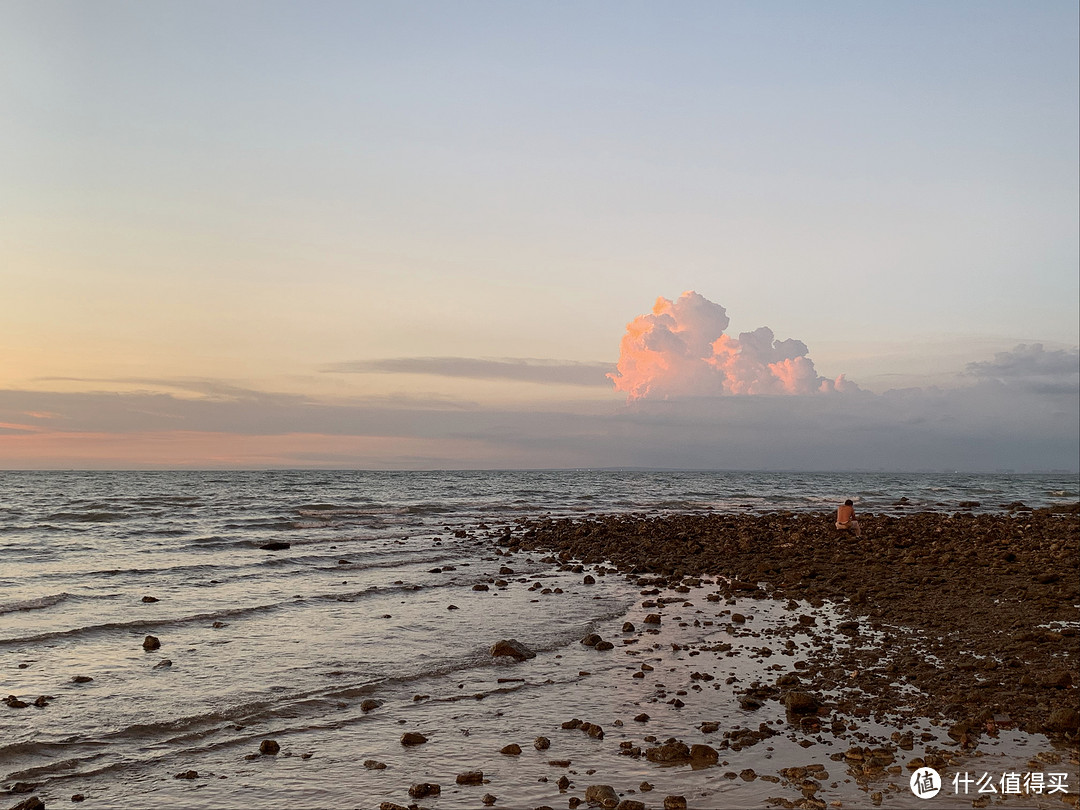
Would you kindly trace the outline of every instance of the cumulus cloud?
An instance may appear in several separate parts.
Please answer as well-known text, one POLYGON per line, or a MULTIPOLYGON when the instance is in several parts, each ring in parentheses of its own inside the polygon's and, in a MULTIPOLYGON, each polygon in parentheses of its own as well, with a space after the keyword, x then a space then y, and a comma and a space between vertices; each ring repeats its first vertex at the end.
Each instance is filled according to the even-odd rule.
POLYGON ((1075 393, 1080 385, 1080 349, 1046 351, 1042 343, 1020 344, 1011 351, 996 353, 993 361, 972 362, 967 365, 966 373, 982 380, 992 380, 1008 385, 1024 387, 1039 393, 1064 394, 1075 393))
POLYGON ((857 385, 840 376, 833 381, 818 374, 803 342, 795 339, 777 340, 772 330, 765 326, 733 337, 724 333, 730 323, 725 308, 692 291, 686 291, 675 301, 660 297, 649 314, 640 315, 630 322, 621 342, 617 371, 608 375, 617 390, 627 393, 628 400, 731 395, 805 395, 859 390, 857 385))
POLYGON ((609 363, 593 363, 530 358, 499 358, 495 359, 454 357, 401 357, 369 360, 334 364, 323 368, 325 372, 348 373, 377 373, 431 375, 477 379, 499 379, 546 384, 559 384, 579 386, 607 386, 605 375, 613 368, 609 363))

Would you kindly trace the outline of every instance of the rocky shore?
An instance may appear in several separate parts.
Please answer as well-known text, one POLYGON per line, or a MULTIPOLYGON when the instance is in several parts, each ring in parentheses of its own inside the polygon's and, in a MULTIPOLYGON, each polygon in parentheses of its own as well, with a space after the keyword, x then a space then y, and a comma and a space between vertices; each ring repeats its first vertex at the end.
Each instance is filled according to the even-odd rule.
MULTIPOLYGON (((948 723, 950 736, 964 748, 974 748, 982 735, 1013 727, 1075 745, 1080 727, 1080 635, 1080 516, 1074 507, 1066 511, 1032 510, 1015 503, 995 514, 923 513, 900 516, 860 514, 863 539, 835 530, 831 514, 616 516, 521 521, 500 543, 506 550, 551 551, 559 562, 612 566, 645 588, 685 588, 700 584, 702 577, 718 577, 719 595, 807 601, 812 606, 832 605, 842 613, 839 632, 867 643, 833 647, 827 643, 798 671, 799 690, 808 694, 833 692, 839 684, 856 687, 865 695, 860 705, 839 703, 840 712, 882 719, 902 705, 907 712, 948 723)), ((784 684, 759 684, 751 700, 781 698, 784 684)), ((817 622, 812 612, 799 618, 798 629, 813 633, 817 622)))

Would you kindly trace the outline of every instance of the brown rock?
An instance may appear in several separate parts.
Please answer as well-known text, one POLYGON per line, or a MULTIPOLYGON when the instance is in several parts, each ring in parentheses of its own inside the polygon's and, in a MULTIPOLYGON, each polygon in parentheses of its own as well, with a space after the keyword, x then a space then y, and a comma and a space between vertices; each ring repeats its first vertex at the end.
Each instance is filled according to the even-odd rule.
POLYGON ((411 786, 408 791, 410 796, 414 798, 424 798, 432 796, 437 796, 441 794, 441 789, 440 785, 433 783, 420 783, 411 786))
POLYGON ((193 780, 199 778, 199 773, 195 770, 188 770, 188 771, 177 773, 173 778, 178 779, 193 780))
POLYGON ((503 747, 500 751, 500 753, 507 756, 519 756, 522 752, 521 748, 516 742, 503 747))
POLYGON ((549 738, 542 736, 538 736, 534 741, 534 747, 538 750, 547 750, 550 746, 550 742, 549 738))
POLYGON ((492 794, 488 793, 483 796, 481 800, 485 806, 490 806, 494 805, 497 801, 497 797, 492 794))
POLYGON ((263 755, 275 755, 281 750, 279 745, 275 740, 267 739, 260 742, 259 752, 263 755))
POLYGON ((585 794, 585 801, 589 803, 593 803, 613 808, 617 806, 619 802, 619 796, 612 787, 608 785, 592 785, 587 788, 585 794))
POLYGON ((152 635, 147 635, 144 639, 142 646, 143 646, 144 650, 149 651, 159 649, 161 645, 159 639, 152 635))
POLYGON ((429 738, 418 732, 405 732, 400 739, 401 746, 413 746, 420 745, 427 742, 429 738))
POLYGON ((816 712, 819 707, 819 701, 813 696, 805 692, 793 691, 787 694, 784 699, 785 708, 790 712, 794 714, 811 714, 816 712))
POLYGON ((1055 732, 1076 732, 1080 727, 1080 715, 1075 708, 1068 707, 1059 707, 1051 713, 1044 726, 1049 730, 1055 732))
POLYGON ((377 760, 369 759, 365 760, 363 764, 366 769, 373 770, 382 770, 387 768, 386 764, 377 760))
POLYGON ((646 758, 650 761, 660 763, 664 763, 685 762, 690 760, 690 748, 685 744, 681 742, 671 742, 646 750, 646 758))
POLYGON ((11 810, 45 810, 46 805, 40 798, 35 796, 25 800, 11 808, 11 810))
POLYGON ((686 810, 687 806, 686 798, 683 796, 670 795, 664 798, 664 810, 686 810))
POLYGON ((515 639, 497 641, 491 648, 490 652, 492 657, 511 657, 519 661, 534 658, 536 654, 523 644, 515 639))
POLYGON ((717 750, 708 745, 702 744, 693 744, 690 749, 690 757, 695 763, 712 764, 718 762, 719 756, 717 750))
POLYGON ((456 783, 460 785, 477 785, 483 783, 484 775, 482 771, 473 771, 459 774, 456 778, 456 783))

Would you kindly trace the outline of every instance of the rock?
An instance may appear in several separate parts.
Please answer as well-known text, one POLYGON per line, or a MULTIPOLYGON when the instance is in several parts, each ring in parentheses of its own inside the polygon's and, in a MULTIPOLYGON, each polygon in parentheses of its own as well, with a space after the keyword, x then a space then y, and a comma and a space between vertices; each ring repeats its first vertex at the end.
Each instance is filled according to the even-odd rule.
POLYGON ((1059 707, 1052 712, 1045 723, 1045 727, 1049 730, 1055 732, 1075 732, 1080 729, 1080 715, 1075 708, 1068 707, 1059 707))
POLYGON ((157 598, 152 596, 145 596, 140 600, 144 603, 155 603, 161 600, 157 598))
POLYGON ((229 625, 227 623, 220 621, 214 621, 211 626, 214 629, 220 629, 229 625))
POLYGON ((267 543, 258 546, 259 549, 266 550, 283 550, 291 548, 291 544, 287 542, 281 542, 275 541, 267 543))
POLYGON ((409 810, 409 808, 399 804, 391 802, 382 802, 379 806, 379 810, 409 810))
POLYGON ((456 784, 463 785, 478 785, 483 783, 484 775, 482 771, 472 771, 459 774, 456 778, 456 784))
POLYGON ((603 806, 607 806, 610 802, 610 807, 614 808, 618 805, 619 801, 618 795, 612 787, 608 785, 591 785, 586 789, 585 796, 585 801, 589 803, 594 803, 603 806))
POLYGON ((646 757, 650 762, 665 763, 670 763, 685 762, 690 760, 690 748, 685 744, 681 742, 671 742, 646 750, 646 757))
POLYGON ((441 788, 439 784, 425 782, 413 785, 408 790, 410 796, 414 798, 424 798, 432 796, 437 796, 441 794, 441 788))
POLYGON ((664 810, 686 810, 687 806, 686 798, 683 796, 670 795, 664 798, 664 810))
POLYGON ((84 794, 74 794, 70 797, 72 802, 82 802, 86 798, 84 794))
POLYGON ((732 613, 731 616, 731 622, 740 624, 745 623, 746 619, 745 615, 738 613, 732 613))
POLYGON ((628 799, 624 799, 617 805, 616 810, 646 810, 646 807, 644 803, 636 800, 628 799))
POLYGON ((592 633, 587 635, 582 639, 580 643, 586 646, 594 646, 602 640, 602 636, 592 633))
POLYGON ((571 783, 566 775, 562 775, 557 781, 556 784, 560 791, 564 791, 570 788, 571 783))
POLYGON ((739 776, 745 781, 754 781, 757 777, 756 772, 751 768, 747 768, 740 772, 739 776))
POLYGON ((152 635, 147 635, 144 639, 142 646, 146 651, 150 651, 159 649, 161 645, 159 639, 152 635))
POLYGON ((719 758, 718 752, 710 746, 703 744, 694 744, 690 749, 690 757, 695 763, 712 764, 717 763, 719 758))
POLYGON ((491 657, 497 657, 508 656, 520 661, 521 660, 535 658, 536 654, 520 642, 515 639, 497 641, 491 648, 491 657))
POLYGON ((623 624, 622 628, 622 632, 627 633, 634 632, 636 628, 631 622, 628 621, 623 624))
POLYGON ((366 769, 373 770, 382 770, 387 768, 386 764, 380 761, 372 759, 367 759, 369 760, 365 760, 363 764, 366 769))
POLYGON ((549 738, 542 736, 538 736, 534 741, 534 747, 538 750, 546 750, 550 748, 550 742, 549 738))
POLYGON ((459 610, 459 607, 455 605, 451 604, 452 605, 448 605, 447 610, 459 610))
POLYGON ((170 668, 173 662, 169 659, 163 659, 155 665, 154 665, 153 669, 159 669, 170 668))
POLYGON ((651 717, 646 713, 642 713, 632 718, 637 722, 647 722, 651 717))
POLYGON ((11 810, 45 810, 46 805, 40 798, 35 796, 23 801, 11 808, 11 810))
POLYGON ((21 794, 33 792, 38 787, 38 783, 20 782, 16 782, 9 790, 8 792, 14 794, 21 794))
POLYGON ((648 614, 643 621, 646 624, 652 624, 657 625, 661 624, 661 615, 653 613, 655 614, 648 614))
POLYGON ((10 695, 2 701, 11 708, 24 708, 30 705, 21 700, 14 695, 10 695))
POLYGON ((490 793, 484 795, 481 800, 485 806, 491 806, 495 804, 497 800, 497 797, 490 793))
POLYGON ((488 591, 490 590, 488 585, 483 583, 479 583, 472 586, 472 591, 488 591))
POLYGON ((516 742, 503 747, 500 751, 501 754, 508 756, 519 756, 522 752, 521 748, 516 742))
POLYGON ((72 677, 71 682, 80 684, 92 682, 94 679, 93 677, 81 675, 76 676, 72 677))
POLYGON ((586 575, 583 579, 583 584, 592 585, 596 583, 596 581, 594 577, 590 575, 586 575))
POLYGON ((188 770, 188 771, 177 773, 173 778, 178 779, 193 780, 199 778, 199 773, 195 770, 188 770))
POLYGON ((267 739, 260 742, 259 753, 263 755, 275 755, 281 750, 279 745, 275 740, 267 739))
POLYGON ((644 780, 639 786, 639 792, 650 792, 655 788, 652 784, 644 780))
POLYGON ((813 696, 805 692, 793 691, 787 694, 784 699, 784 704, 787 711, 796 714, 809 714, 816 713, 819 707, 819 701, 813 696))
POLYGON ((605 651, 610 650, 614 648, 614 643, 607 641, 600 641, 595 645, 595 649, 599 651, 605 651))
POLYGON ((368 698, 361 703, 361 710, 366 713, 374 710, 382 705, 380 701, 368 698))
POLYGON ((37 698, 33 701, 33 705, 38 708, 43 708, 49 705, 49 701, 53 699, 53 696, 48 696, 42 695, 37 698))
POLYGON ((418 732, 405 732, 400 739, 401 746, 413 746, 420 745, 427 742, 429 738, 418 732))

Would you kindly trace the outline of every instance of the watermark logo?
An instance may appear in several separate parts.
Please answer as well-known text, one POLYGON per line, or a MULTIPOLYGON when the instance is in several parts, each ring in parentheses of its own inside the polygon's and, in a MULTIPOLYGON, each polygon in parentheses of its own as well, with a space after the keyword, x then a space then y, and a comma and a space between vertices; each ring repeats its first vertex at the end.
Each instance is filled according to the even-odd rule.
POLYGON ((943 785, 940 775, 935 769, 928 767, 922 767, 915 771, 910 778, 910 789, 915 796, 922 799, 928 799, 937 795, 943 785))

